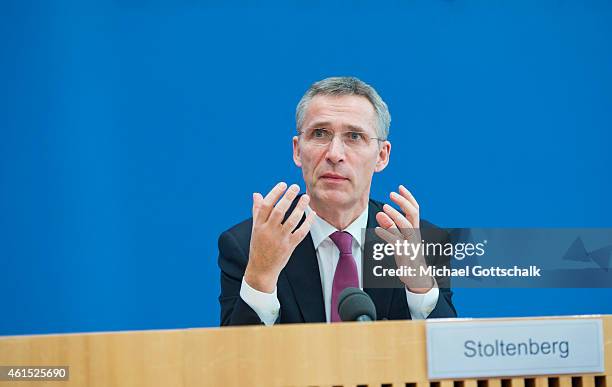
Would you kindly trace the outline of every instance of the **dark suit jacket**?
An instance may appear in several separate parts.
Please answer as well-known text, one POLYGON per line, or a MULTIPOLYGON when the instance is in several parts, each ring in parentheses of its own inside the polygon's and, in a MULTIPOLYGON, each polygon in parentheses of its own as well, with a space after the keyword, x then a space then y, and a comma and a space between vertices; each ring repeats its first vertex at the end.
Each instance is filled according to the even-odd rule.
MULTIPOLYGON (((317 258, 310 232, 293 252, 285 268, 281 271, 277 285, 277 294, 281 307, 277 323, 326 322, 323 295, 317 258)), ((247 266, 252 226, 252 217, 222 233, 218 241, 219 253, 218 263, 221 271, 221 292, 219 299, 221 310, 221 326, 232 325, 262 324, 256 312, 241 299, 239 295, 243 276, 247 266)), ((371 297, 376 307, 377 319, 411 319, 407 303, 404 286, 396 288, 380 288, 364 289, 371 297)), ((438 301, 429 318, 456 317, 456 312, 451 300, 452 296, 450 289, 441 287, 438 301)), ((375 217, 377 212, 382 212, 382 203, 370 199, 367 226, 374 229, 377 225, 375 217)), ((421 221, 421 229, 434 226, 425 221, 421 221)), ((295 200, 286 216, 291 213, 298 199, 295 200)))

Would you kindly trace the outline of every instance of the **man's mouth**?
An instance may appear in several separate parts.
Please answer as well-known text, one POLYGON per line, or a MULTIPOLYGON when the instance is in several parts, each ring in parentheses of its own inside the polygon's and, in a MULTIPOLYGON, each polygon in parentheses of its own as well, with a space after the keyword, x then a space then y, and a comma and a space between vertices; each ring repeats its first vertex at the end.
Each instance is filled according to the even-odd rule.
POLYGON ((322 175, 321 174, 321 179, 325 179, 333 181, 340 181, 347 180, 349 179, 341 175, 333 173, 326 173, 322 175))

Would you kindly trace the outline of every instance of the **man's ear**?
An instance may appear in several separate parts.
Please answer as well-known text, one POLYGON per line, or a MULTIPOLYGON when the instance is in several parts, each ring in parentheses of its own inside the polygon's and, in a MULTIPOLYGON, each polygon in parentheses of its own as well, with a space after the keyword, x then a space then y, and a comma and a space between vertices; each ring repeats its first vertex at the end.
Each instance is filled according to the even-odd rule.
POLYGON ((301 157, 300 153, 299 140, 298 136, 294 136, 292 141, 293 143, 293 160, 297 167, 301 168, 302 166, 301 157))
POLYGON ((384 141, 380 147, 377 158, 377 164, 376 162, 375 172, 379 172, 385 169, 389 162, 391 149, 391 143, 388 141, 384 141))

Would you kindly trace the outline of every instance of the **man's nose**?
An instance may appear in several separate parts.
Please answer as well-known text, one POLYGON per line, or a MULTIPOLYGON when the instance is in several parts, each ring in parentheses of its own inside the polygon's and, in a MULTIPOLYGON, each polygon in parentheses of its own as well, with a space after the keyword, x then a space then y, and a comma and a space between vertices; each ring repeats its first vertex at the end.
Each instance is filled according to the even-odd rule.
POLYGON ((343 161, 345 156, 345 144, 340 136, 334 136, 331 141, 328 147, 326 158, 333 163, 337 163, 343 161))

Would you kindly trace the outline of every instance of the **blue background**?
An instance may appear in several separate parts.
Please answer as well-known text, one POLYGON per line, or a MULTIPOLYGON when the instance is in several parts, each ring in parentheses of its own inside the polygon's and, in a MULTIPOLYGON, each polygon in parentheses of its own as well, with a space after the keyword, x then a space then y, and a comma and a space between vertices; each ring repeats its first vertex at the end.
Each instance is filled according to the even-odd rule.
MULTIPOLYGON (((34 333, 216 326, 219 318, 217 244, 218 233, 249 216, 252 191, 266 192, 278 181, 301 182, 301 174, 290 159, 295 105, 310 83, 331 75, 354 75, 374 85, 389 105, 393 117, 390 139, 394 145, 389 168, 374 178, 372 197, 382 199, 403 182, 421 203, 422 217, 442 226, 553 227, 612 227, 612 155, 612 2, 603 0, 549 1, 412 1, 278 2, 243 1, 228 7, 221 1, 12 1, 0 4, 1 67, 0 72, 0 335, 34 333)), ((457 290, 455 302, 461 317, 612 313, 611 289, 457 290)))

